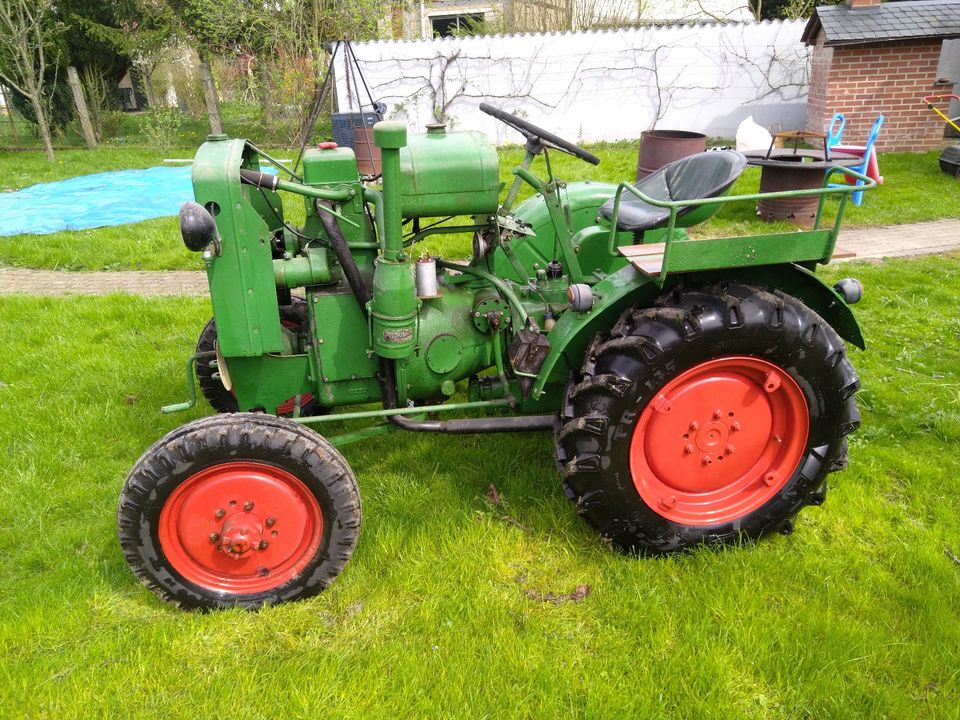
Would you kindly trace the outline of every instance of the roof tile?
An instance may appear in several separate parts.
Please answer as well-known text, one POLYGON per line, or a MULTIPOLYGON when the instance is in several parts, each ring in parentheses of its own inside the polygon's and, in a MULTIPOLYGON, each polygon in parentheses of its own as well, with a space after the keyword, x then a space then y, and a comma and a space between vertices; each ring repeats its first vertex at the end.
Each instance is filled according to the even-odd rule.
POLYGON ((960 0, 916 0, 912 2, 892 2, 865 8, 852 9, 844 5, 818 7, 804 30, 803 40, 809 44, 815 43, 819 28, 825 32, 825 45, 854 44, 906 38, 947 38, 960 37, 960 0))

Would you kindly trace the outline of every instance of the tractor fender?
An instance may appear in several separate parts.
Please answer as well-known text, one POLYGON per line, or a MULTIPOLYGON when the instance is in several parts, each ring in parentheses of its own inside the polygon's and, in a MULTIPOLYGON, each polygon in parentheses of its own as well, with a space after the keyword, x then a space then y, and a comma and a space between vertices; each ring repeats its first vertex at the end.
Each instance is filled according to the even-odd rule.
POLYGON ((580 368, 588 344, 595 334, 609 329, 624 310, 631 305, 652 305, 655 298, 663 292, 653 279, 641 273, 630 264, 609 275, 592 286, 593 302, 589 310, 583 312, 567 311, 562 313, 547 337, 550 342, 550 349, 539 372, 531 393, 533 398, 539 398, 548 383, 564 384, 571 370, 580 368))
POLYGON ((572 370, 580 368, 588 345, 596 333, 609 330, 627 306, 652 306, 657 297, 676 285, 703 286, 720 282, 736 282, 757 286, 770 291, 779 291, 797 298, 826 320, 843 339, 861 349, 865 349, 865 343, 860 326, 851 309, 837 292, 812 272, 798 265, 786 264, 774 266, 732 269, 712 272, 701 272, 670 277, 664 287, 629 265, 608 276, 593 286, 593 305, 587 312, 566 311, 562 314, 548 335, 551 346, 532 389, 532 398, 540 398, 547 384, 564 384, 572 370))

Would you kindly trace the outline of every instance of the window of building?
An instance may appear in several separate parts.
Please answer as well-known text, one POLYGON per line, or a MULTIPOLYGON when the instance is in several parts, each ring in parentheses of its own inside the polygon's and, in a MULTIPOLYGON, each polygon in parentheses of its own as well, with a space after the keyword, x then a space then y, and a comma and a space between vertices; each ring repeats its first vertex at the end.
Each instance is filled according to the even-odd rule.
POLYGON ((434 16, 430 18, 432 27, 434 37, 445 37, 457 34, 471 34, 471 32, 484 22, 484 13, 476 13, 474 14, 466 14, 442 16, 434 16))

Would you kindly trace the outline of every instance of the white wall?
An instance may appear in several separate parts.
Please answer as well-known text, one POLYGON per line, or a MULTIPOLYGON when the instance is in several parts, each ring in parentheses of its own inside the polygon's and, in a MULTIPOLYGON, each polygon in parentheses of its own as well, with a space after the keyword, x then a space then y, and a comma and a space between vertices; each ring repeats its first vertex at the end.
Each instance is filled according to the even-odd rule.
MULTIPOLYGON (((808 49, 799 41, 805 22, 801 21, 684 25, 591 32, 474 37, 359 43, 352 45, 375 99, 386 102, 389 118, 405 120, 414 132, 434 121, 435 111, 446 115, 452 127, 481 130, 500 143, 520 142, 519 135, 476 109, 485 100, 577 142, 638 138, 640 132, 649 128, 695 130, 716 137, 733 137, 740 121, 750 114, 760 123, 771 128, 795 129, 803 127, 806 107, 808 49)), ((356 97, 348 98, 342 55, 338 53, 337 90, 341 109, 356 108, 356 97)))

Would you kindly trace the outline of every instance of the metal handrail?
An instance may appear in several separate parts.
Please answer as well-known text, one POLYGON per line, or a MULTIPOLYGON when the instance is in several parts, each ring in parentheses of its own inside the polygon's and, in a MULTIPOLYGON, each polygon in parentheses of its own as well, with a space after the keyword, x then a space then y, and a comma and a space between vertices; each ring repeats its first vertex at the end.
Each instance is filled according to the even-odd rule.
POLYGON ((847 198, 855 192, 872 189, 878 185, 876 181, 857 171, 841 166, 836 166, 826 171, 823 183, 820 188, 739 195, 728 195, 716 197, 665 201, 651 198, 629 183, 625 182, 620 183, 615 194, 608 248, 610 255, 617 256, 616 241, 618 230, 617 224, 622 193, 626 190, 645 203, 653 206, 668 208, 670 212, 666 235, 661 276, 661 283, 665 280, 668 269, 668 259, 673 237, 678 211, 683 208, 767 199, 820 196, 814 225, 814 229, 819 229, 823 206, 827 195, 843 195, 839 212, 832 232, 834 245, 847 198), (859 181, 863 181, 864 185, 828 187, 829 179, 834 172, 841 172, 859 181))

